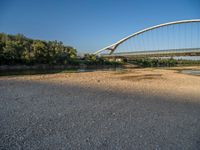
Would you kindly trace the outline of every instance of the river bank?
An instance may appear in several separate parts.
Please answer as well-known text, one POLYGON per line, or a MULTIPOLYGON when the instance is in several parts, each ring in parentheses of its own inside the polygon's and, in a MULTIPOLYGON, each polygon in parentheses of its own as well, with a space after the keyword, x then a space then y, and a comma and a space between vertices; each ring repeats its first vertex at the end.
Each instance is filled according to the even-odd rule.
MULTIPOLYGON (((60 73, 40 75, 16 76, 8 76, 0 77, 0 148, 5 149, 195 149, 199 149, 200 143, 199 139, 200 121, 200 77, 191 75, 182 74, 178 71, 189 67, 177 67, 175 68, 140 68, 115 71, 101 71, 70 73, 60 73)), ((190 67, 190 69, 200 69, 199 67, 190 67)))

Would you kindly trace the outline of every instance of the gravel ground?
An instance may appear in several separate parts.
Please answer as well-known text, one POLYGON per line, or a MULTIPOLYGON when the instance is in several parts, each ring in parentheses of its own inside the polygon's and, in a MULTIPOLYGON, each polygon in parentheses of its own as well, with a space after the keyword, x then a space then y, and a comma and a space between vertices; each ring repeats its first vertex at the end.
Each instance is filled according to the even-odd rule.
POLYGON ((88 149, 114 149, 161 150, 200 150, 200 77, 180 74, 175 71, 170 70, 148 69, 134 69, 136 70, 121 72, 102 72, 76 73, 45 75, 6 77, 0 77, 0 149, 27 149, 25 150, 34 149, 88 149))

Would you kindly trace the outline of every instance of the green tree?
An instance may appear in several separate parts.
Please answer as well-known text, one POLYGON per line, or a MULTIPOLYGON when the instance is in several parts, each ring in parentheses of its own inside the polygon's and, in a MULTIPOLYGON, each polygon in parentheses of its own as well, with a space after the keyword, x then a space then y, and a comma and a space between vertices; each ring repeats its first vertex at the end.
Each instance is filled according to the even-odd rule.
POLYGON ((48 50, 44 42, 40 41, 34 41, 32 45, 33 51, 33 56, 32 54, 33 59, 37 62, 35 63, 45 63, 47 62, 48 50))
POLYGON ((12 41, 6 41, 5 47, 3 47, 3 52, 5 60, 6 60, 6 64, 9 64, 20 63, 21 59, 21 56, 23 48, 18 44, 16 42, 12 41))
POLYGON ((4 64, 5 63, 4 52, 3 54, 4 49, 3 48, 5 45, 5 43, 1 41, 0 42, 0 65, 4 64))

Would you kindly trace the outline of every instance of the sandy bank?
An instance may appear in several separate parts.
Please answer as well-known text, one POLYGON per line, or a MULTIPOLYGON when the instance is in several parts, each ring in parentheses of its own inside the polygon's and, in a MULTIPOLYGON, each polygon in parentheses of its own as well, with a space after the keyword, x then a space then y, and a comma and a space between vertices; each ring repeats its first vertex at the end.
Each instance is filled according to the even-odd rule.
POLYGON ((117 72, 109 71, 102 71, 79 73, 65 73, 46 75, 0 77, 0 149, 99 149, 190 149, 199 150, 200 144, 200 77, 196 76, 181 74, 176 71, 184 68, 162 69, 151 69, 134 69, 117 72))

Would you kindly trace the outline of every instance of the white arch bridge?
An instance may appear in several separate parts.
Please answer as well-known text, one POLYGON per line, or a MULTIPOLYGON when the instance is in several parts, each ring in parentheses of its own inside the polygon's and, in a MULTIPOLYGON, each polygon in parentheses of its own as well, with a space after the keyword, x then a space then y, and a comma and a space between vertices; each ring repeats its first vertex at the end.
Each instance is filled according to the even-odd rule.
POLYGON ((128 36, 120 40, 115 43, 110 45, 95 52, 94 54, 99 55, 106 57, 127 57, 150 56, 171 56, 200 55, 200 19, 194 19, 192 20, 184 20, 166 23, 158 25, 143 29, 128 36))

